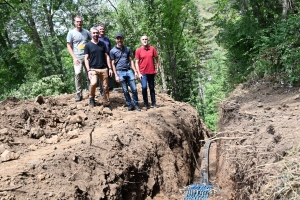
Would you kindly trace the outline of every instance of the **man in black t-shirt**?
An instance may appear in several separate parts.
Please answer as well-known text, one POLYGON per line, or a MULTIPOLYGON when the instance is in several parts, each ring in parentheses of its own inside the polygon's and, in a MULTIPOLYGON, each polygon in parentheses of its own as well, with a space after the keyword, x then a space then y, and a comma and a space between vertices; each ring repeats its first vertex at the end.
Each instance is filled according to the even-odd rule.
POLYGON ((109 55, 109 51, 104 43, 100 41, 98 41, 99 36, 99 32, 97 28, 98 27, 91 27, 90 31, 92 38, 90 42, 86 44, 84 49, 85 59, 85 65, 89 75, 90 83, 90 104, 91 106, 95 106, 95 92, 97 84, 97 80, 99 76, 102 83, 104 90, 104 106, 108 107, 111 109, 109 97, 108 79, 108 75, 111 76, 113 72, 111 68, 111 63, 109 55))

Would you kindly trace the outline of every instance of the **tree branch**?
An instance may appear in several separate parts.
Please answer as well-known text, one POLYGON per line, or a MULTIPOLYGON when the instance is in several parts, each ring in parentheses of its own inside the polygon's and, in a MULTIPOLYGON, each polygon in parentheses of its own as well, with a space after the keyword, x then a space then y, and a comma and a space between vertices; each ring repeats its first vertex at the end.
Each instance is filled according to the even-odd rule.
POLYGON ((108 0, 111 5, 115 10, 118 15, 118 13, 117 9, 110 0, 108 0))
POLYGON ((0 3, 1 4, 6 4, 13 9, 15 8, 10 4, 10 3, 5 0, 4 1, 4 3, 0 3))

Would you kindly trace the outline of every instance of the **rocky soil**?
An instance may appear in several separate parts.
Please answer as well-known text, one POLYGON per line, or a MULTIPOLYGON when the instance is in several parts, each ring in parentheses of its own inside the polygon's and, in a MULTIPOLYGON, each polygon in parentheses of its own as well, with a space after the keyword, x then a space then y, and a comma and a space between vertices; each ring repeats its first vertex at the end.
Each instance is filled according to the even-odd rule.
POLYGON ((38 97, 33 101, 29 100, 23 101, 13 98, 9 98, 2 102, 0 106, 0 199, 109 199, 113 200, 168 199, 183 199, 185 185, 192 184, 201 145, 201 141, 207 138, 210 132, 199 118, 197 112, 187 103, 176 102, 166 94, 157 94, 157 101, 160 107, 139 111, 127 111, 125 105, 125 99, 120 89, 118 93, 111 93, 112 111, 102 106, 102 97, 97 98, 97 107, 91 108, 88 104, 88 95, 84 93, 84 100, 80 102, 74 102, 74 94, 67 94, 56 97, 38 97))

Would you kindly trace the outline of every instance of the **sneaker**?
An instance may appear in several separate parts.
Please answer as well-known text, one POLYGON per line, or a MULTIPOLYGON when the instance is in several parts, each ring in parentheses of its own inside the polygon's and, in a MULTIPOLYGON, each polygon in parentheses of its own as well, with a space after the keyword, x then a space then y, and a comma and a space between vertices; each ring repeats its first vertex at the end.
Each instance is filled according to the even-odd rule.
POLYGON ((82 96, 81 93, 77 93, 77 95, 75 99, 76 103, 77 102, 82 100, 82 96))
POLYGON ((130 104, 127 109, 127 111, 130 111, 134 110, 134 106, 131 104, 130 104))
POLYGON ((134 104, 134 109, 138 111, 141 111, 140 107, 136 104, 135 106, 134 104))
POLYGON ((89 103, 91 107, 94 107, 95 106, 95 102, 94 98, 90 98, 90 103, 89 103))
POLYGON ((153 104, 152 103, 151 108, 158 108, 158 105, 157 104, 153 104))

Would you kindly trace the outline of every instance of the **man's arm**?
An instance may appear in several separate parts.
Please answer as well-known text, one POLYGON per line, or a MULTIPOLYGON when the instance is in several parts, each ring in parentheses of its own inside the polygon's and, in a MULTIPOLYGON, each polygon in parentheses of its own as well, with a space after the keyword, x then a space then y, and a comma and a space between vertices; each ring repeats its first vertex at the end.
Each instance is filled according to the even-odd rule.
POLYGON ((111 64, 110 55, 109 57, 108 53, 105 53, 107 63, 109 70, 109 76, 111 77, 113 73, 111 64))
POLYGON ((106 39, 108 39, 108 43, 109 51, 113 48, 111 48, 111 43, 109 38, 106 39))
POLYGON ((133 60, 131 56, 129 56, 129 59, 131 64, 131 68, 132 68, 134 72, 136 77, 139 77, 139 71, 137 66, 136 68, 133 60))
POLYGON ((138 71, 135 66, 134 62, 131 56, 129 56, 129 60, 131 65, 131 67, 136 74, 138 71))
POLYGON ((72 43, 71 42, 67 42, 67 48, 70 55, 72 56, 74 64, 77 65, 81 64, 80 63, 80 62, 75 55, 72 48, 72 43))
POLYGON ((160 65, 160 61, 158 56, 156 57, 154 57, 155 65, 155 70, 158 71, 160 65))
POLYGON ((85 54, 84 63, 85 61, 85 66, 87 71, 90 71, 89 60, 89 54, 85 54))
POLYGON ((90 69, 91 71, 89 64, 89 54, 85 54, 84 60, 86 69, 88 74, 88 77, 91 81, 92 77, 92 73, 91 75, 90 71, 91 73, 90 69))
POLYGON ((140 72, 139 67, 139 61, 137 58, 135 61, 135 64, 136 62, 135 66, 137 73, 137 77, 140 79, 142 79, 143 76, 142 75, 140 72))
POLYGON ((115 78, 116 82, 120 82, 120 79, 116 71, 115 62, 115 60, 111 60, 112 66, 113 71, 115 75, 115 78))

